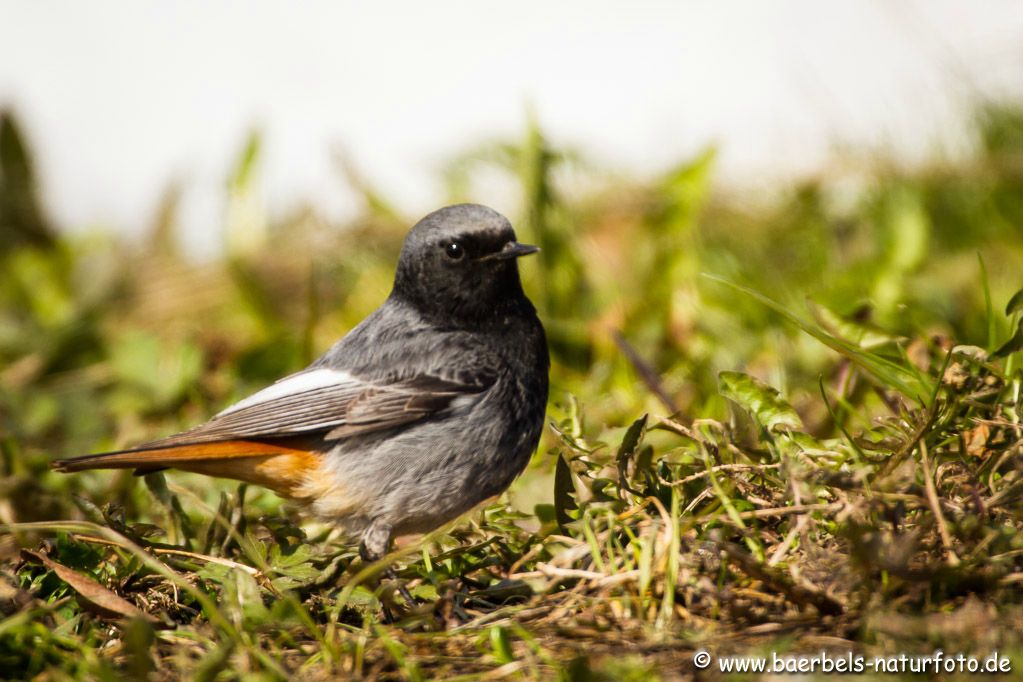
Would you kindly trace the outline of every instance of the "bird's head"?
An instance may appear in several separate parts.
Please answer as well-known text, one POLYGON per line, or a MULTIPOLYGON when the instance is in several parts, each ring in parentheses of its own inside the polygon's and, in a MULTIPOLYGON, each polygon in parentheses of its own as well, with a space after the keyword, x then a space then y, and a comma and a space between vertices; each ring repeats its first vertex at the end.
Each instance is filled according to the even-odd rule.
POLYGON ((502 214, 484 206, 473 204, 461 204, 440 209, 426 216, 413 227, 406 237, 400 256, 392 295, 413 305, 425 314, 458 321, 482 319, 502 314, 524 303, 528 305, 521 286, 517 262, 518 257, 538 252, 538 247, 518 243, 510 222, 502 214))

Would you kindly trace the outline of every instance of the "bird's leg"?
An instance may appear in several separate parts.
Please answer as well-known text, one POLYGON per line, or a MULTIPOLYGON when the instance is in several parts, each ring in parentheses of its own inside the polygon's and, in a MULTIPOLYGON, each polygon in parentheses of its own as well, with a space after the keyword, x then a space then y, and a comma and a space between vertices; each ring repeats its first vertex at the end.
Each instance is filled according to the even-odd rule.
POLYGON ((362 559, 368 563, 378 561, 386 555, 391 540, 392 532, 392 527, 388 524, 375 520, 363 534, 359 548, 359 552, 362 559))
POLYGON ((407 604, 410 609, 416 608, 419 605, 403 583, 399 581, 398 577, 393 567, 388 567, 385 571, 385 575, 396 583, 398 591, 407 604))
MULTIPOLYGON (((359 548, 361 558, 368 563, 377 561, 386 555, 390 543, 393 530, 390 525, 375 520, 364 533, 359 548)), ((414 608, 418 605, 403 583, 398 582, 398 577, 393 567, 388 565, 383 574, 389 579, 397 583, 399 592, 410 608, 414 608)))

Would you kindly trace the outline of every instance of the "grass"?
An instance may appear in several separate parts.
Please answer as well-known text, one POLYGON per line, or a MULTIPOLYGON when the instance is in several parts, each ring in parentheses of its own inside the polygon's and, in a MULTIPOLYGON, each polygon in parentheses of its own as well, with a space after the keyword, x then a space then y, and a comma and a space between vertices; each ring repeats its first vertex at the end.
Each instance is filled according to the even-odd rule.
POLYGON ((501 500, 368 566, 329 526, 309 521, 265 491, 187 474, 103 472, 61 477, 47 470, 50 459, 140 442, 190 425, 309 360, 386 297, 398 246, 408 224, 377 189, 356 183, 366 198, 364 215, 344 227, 326 223, 313 209, 270 221, 259 208, 259 137, 249 140, 230 179, 223 260, 195 264, 175 244, 175 195, 169 192, 148 241, 127 245, 101 232, 72 237, 56 233, 38 202, 30 153, 10 114, 0 127, 0 675, 44 679, 335 679, 675 679, 693 676, 692 653, 855 651, 873 655, 1000 652, 1023 670, 1023 643, 1015 624, 1023 615, 1023 525, 1019 403, 1023 320, 1018 264, 1023 251, 1023 115, 1011 108, 990 106, 978 115, 975 159, 905 172, 849 158, 832 173, 766 199, 715 190, 711 151, 646 182, 625 182, 589 165, 582 155, 554 149, 534 124, 520 141, 498 141, 455 159, 447 173, 451 200, 479 199, 470 181, 478 173, 505 173, 522 190, 521 238, 544 245, 543 259, 526 265, 525 282, 548 328, 554 360, 548 430, 529 470, 501 500), (381 572, 391 564, 417 603, 407 606, 381 572), (582 177, 589 190, 569 193, 565 179, 582 177))

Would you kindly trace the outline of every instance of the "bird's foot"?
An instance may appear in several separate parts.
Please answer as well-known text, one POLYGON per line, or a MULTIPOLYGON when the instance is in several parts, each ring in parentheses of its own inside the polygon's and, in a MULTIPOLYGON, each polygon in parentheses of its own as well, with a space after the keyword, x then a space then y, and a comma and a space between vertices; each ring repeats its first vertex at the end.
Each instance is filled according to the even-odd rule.
POLYGON ((385 572, 385 576, 396 583, 398 593, 401 595, 410 609, 415 609, 418 605, 418 604, 407 588, 405 584, 401 582, 396 572, 393 567, 389 567, 385 572))
MULTIPOLYGON (((360 555, 365 562, 370 563, 378 561, 386 555, 391 539, 393 530, 390 525, 376 521, 366 530, 362 537, 359 548, 360 555)), ((393 567, 389 565, 384 572, 384 576, 396 584, 397 590, 406 603, 409 609, 415 609, 418 605, 406 586, 399 579, 393 567)), ((385 606, 384 611, 385 618, 390 622, 394 620, 393 616, 385 606)))

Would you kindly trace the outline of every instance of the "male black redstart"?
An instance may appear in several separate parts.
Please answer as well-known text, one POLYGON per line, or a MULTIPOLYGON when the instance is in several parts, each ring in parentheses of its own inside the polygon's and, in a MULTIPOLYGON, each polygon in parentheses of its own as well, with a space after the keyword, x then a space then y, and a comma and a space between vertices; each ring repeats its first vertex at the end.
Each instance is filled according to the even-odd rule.
POLYGON ((127 450, 54 461, 51 467, 64 473, 100 468, 133 468, 139 474, 169 468, 257 483, 306 506, 314 515, 336 523, 353 536, 361 536, 360 551, 368 561, 383 557, 393 536, 430 531, 506 489, 526 465, 540 438, 548 391, 549 359, 544 330, 521 286, 516 258, 539 250, 517 242, 511 223, 499 213, 479 205, 465 204, 444 208, 426 216, 410 230, 403 244, 391 293, 385 302, 313 364, 235 404, 196 428, 127 450))

